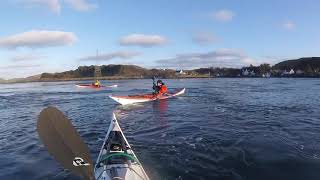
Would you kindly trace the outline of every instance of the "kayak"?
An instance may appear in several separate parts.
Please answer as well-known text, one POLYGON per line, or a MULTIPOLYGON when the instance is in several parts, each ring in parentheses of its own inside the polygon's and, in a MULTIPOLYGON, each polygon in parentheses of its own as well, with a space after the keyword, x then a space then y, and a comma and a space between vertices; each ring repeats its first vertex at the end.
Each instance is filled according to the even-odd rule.
POLYGON ((82 88, 100 88, 113 87, 117 87, 118 85, 104 86, 102 85, 98 86, 90 84, 76 84, 77 87, 82 88))
POLYGON ((102 147, 98 156, 94 170, 96 180, 149 180, 149 179, 141 164, 132 150, 130 145, 124 135, 120 127, 114 114, 113 113, 113 118, 111 122, 107 133, 102 147))
POLYGON ((113 95, 109 96, 109 97, 122 105, 126 105, 130 104, 139 103, 145 102, 154 101, 158 99, 166 99, 180 95, 185 93, 185 88, 181 88, 183 89, 179 89, 171 93, 166 93, 160 96, 153 94, 135 95, 123 96, 119 96, 113 95))
POLYGON ((98 86, 90 84, 76 84, 77 87, 82 88, 103 88, 106 87, 101 85, 99 86, 98 86))

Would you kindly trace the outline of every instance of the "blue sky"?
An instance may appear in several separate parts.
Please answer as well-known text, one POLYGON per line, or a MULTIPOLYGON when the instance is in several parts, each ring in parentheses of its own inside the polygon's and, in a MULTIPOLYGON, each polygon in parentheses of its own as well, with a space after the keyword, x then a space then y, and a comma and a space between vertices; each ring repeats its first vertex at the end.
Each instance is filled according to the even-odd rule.
POLYGON ((267 1, 245 0, 240 1, 232 0, 160 0, 156 1, 144 0, 135 1, 131 0, 10 0, 3 0, 0 6, 0 20, 1 24, 0 35, 0 78, 24 77, 44 72, 57 72, 76 68, 81 65, 102 64, 134 64, 146 67, 150 67, 186 69, 211 66, 220 67, 239 67, 250 64, 268 63, 273 64, 284 59, 312 56, 319 56, 320 40, 320 11, 316 8, 320 7, 320 2, 316 0, 293 1, 287 0, 271 0, 267 1))

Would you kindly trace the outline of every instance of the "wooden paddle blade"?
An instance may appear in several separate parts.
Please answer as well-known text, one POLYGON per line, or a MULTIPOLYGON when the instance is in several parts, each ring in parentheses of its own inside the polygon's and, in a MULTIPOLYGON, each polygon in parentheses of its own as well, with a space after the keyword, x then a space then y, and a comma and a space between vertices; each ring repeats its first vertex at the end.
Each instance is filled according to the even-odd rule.
POLYGON ((41 140, 47 149, 50 154, 65 168, 78 175, 83 177, 88 180, 95 180, 93 167, 93 162, 90 156, 89 150, 87 145, 83 141, 78 133, 70 121, 64 115, 61 111, 54 107, 48 107, 43 110, 40 114, 37 124, 37 131, 41 140))

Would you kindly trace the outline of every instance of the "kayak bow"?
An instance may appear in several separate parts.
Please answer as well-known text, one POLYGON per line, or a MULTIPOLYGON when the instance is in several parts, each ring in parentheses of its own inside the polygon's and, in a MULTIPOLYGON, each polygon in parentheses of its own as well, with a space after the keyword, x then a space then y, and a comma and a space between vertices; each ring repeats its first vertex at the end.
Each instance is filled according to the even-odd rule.
POLYGON ((120 127, 118 123, 115 115, 113 113, 113 118, 110 125, 102 147, 98 156, 94 170, 95 172, 95 176, 97 180, 113 180, 117 179, 128 180, 149 180, 149 179, 142 166, 134 153, 131 148, 120 127))
POLYGON ((161 96, 160 97, 154 94, 137 95, 121 96, 112 95, 110 96, 109 97, 117 102, 122 105, 126 105, 130 104, 146 102, 150 101, 154 101, 158 99, 167 99, 173 97, 178 96, 185 93, 185 88, 181 89, 179 89, 172 93, 168 93, 164 94, 161 96))

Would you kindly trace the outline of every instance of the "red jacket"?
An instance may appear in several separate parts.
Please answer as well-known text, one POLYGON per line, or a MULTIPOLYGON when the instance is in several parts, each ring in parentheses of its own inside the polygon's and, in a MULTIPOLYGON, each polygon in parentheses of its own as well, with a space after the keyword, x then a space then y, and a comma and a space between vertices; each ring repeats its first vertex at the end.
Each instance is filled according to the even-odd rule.
POLYGON ((163 94, 164 93, 168 92, 167 86, 166 85, 162 85, 159 91, 159 93, 163 94))

